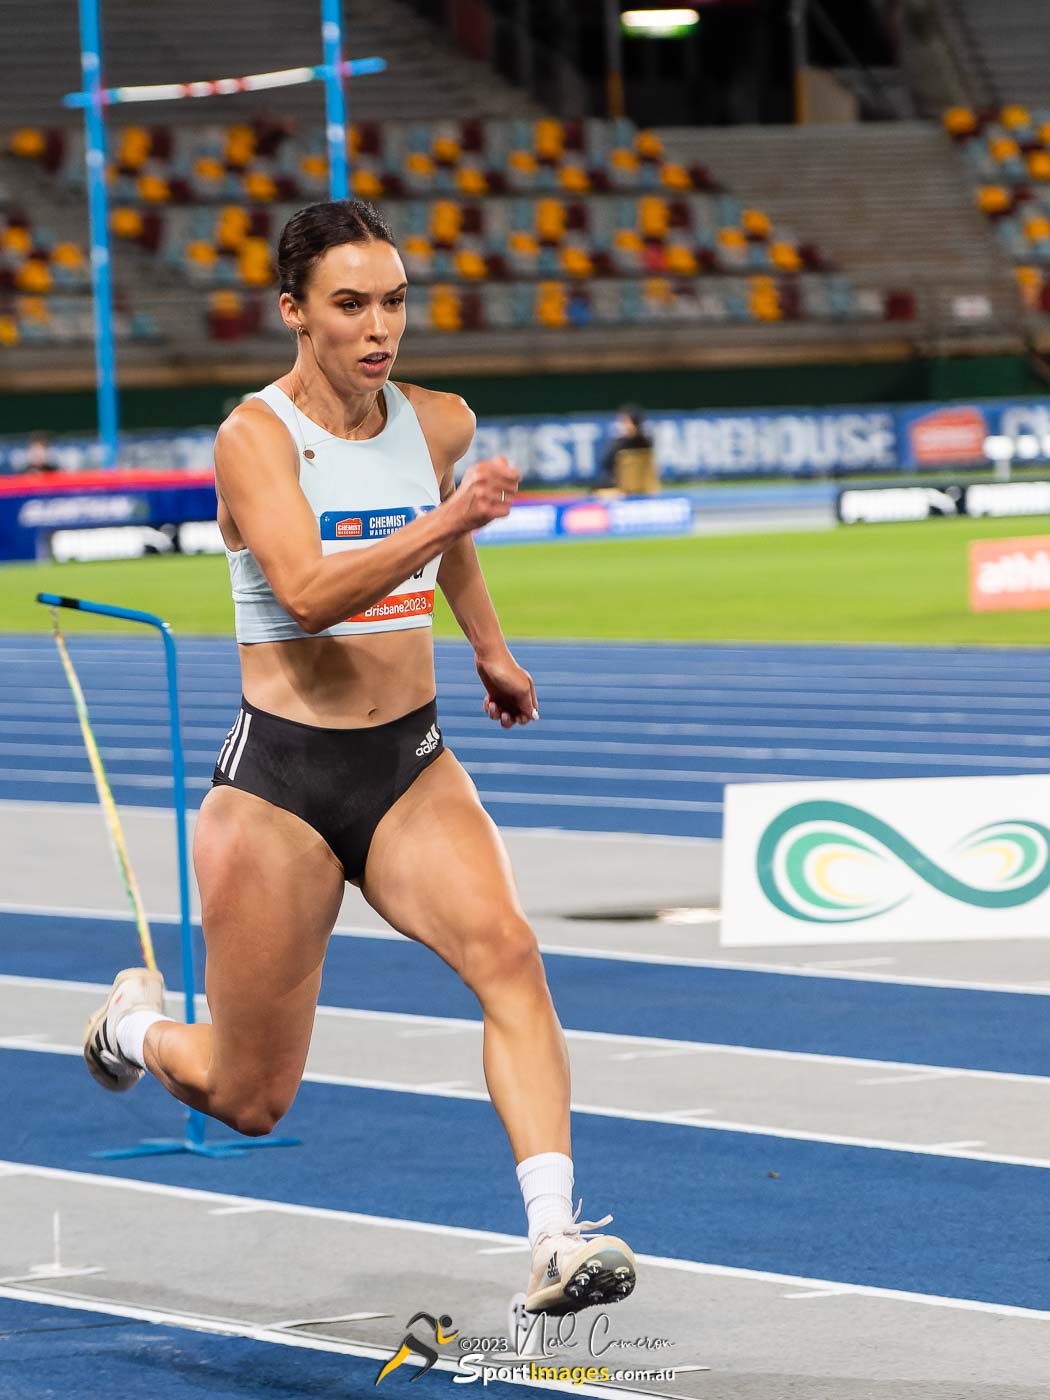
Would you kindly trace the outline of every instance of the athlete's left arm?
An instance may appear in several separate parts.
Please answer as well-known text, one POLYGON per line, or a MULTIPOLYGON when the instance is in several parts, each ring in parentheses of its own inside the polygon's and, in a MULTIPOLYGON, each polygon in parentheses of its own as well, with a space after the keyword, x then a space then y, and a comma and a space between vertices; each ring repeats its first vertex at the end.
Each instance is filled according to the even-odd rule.
MULTIPOLYGON (((443 555, 437 580, 460 626, 474 650, 477 671, 486 691, 483 707, 486 714, 506 728, 539 718, 535 689, 531 676, 516 662, 507 645, 481 569, 472 536, 462 535, 443 555)), ((454 468, 468 450, 474 435, 475 415, 458 395, 423 391, 413 385, 410 394, 440 479, 442 500, 455 492, 454 468)))

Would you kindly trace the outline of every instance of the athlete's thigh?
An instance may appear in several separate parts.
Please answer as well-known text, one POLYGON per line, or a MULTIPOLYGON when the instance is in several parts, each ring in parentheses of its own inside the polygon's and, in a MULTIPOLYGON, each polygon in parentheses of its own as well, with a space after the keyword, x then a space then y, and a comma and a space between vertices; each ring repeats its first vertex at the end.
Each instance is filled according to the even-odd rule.
POLYGON ((427 768, 384 817, 372 838, 361 889, 369 903, 398 930, 427 944, 460 972, 465 939, 517 932, 525 923, 509 859, 497 827, 480 803, 474 784, 452 753, 446 750, 427 768))
POLYGON ((326 946, 340 908, 344 885, 343 869, 321 837, 301 819, 250 794, 225 786, 212 789, 202 805, 194 841, 194 863, 201 895, 203 929, 207 951, 206 991, 213 1022, 213 1066, 215 1080, 241 1083, 246 1077, 267 1076, 277 1083, 298 1085, 309 1047, 326 946))

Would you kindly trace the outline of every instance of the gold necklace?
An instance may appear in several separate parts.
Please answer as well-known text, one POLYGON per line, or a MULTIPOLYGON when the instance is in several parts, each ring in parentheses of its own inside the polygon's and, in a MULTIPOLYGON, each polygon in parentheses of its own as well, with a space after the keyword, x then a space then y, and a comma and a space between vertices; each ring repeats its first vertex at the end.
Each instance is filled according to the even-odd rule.
MULTIPOLYGON (((372 401, 364 415, 349 431, 350 434, 359 429, 378 405, 378 390, 373 397, 372 401)), ((346 435, 332 433, 328 430, 323 428, 323 425, 317 424, 326 432, 329 437, 344 440, 352 440, 346 435)), ((293 408, 297 407, 294 390, 290 395, 290 397, 293 408)), ((307 452, 306 455, 310 456, 313 453, 307 452)))

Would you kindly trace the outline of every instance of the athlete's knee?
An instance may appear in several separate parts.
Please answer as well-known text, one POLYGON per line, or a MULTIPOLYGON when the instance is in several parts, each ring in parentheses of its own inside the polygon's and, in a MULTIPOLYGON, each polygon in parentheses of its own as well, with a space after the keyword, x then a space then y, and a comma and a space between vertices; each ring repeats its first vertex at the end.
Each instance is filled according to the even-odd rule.
POLYGON ((512 983, 520 987, 545 984, 545 974, 535 934, 526 920, 518 914, 509 913, 496 918, 469 936, 465 943, 461 974, 465 982, 479 995, 489 988, 512 983))
POLYGON ((238 1091, 213 1094, 209 1107, 210 1113, 241 1134, 250 1137, 259 1137, 270 1133, 289 1110, 294 1100, 297 1087, 268 1086, 253 1089, 246 1087, 238 1091))

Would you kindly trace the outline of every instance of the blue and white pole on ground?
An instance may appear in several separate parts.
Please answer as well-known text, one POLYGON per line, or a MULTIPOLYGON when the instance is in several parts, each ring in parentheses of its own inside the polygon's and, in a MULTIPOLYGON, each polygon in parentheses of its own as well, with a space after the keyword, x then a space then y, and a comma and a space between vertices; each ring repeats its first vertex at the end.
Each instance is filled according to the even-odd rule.
POLYGON ((101 43, 99 0, 80 0, 81 58, 83 89, 89 100, 85 103, 86 179, 88 193, 96 359, 98 428, 104 468, 115 468, 118 456, 118 413, 115 356, 112 317, 111 263, 105 176, 106 158, 102 92, 101 43))
POLYGON ((341 0, 322 0, 322 31, 324 50, 324 79, 326 98, 326 133, 328 152, 330 200, 347 199, 349 187, 349 176, 347 156, 347 121, 345 95, 343 85, 342 28, 341 0))

